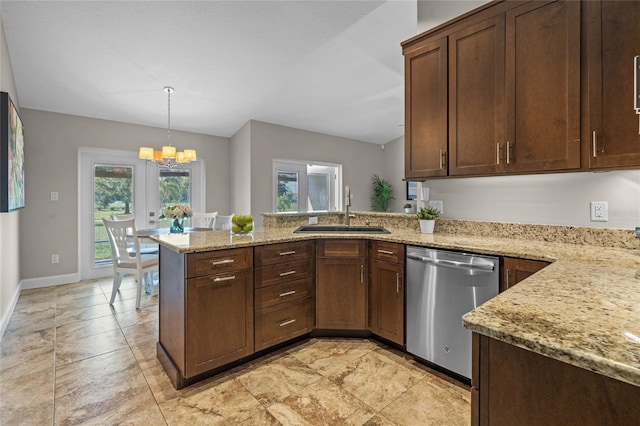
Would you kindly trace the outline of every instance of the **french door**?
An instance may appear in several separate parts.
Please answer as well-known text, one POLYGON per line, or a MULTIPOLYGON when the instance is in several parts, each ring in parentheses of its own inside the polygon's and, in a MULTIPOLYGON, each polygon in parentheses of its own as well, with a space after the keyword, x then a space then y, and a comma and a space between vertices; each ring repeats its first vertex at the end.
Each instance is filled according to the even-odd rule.
POLYGON ((163 206, 181 203, 190 205, 194 211, 204 211, 205 199, 204 169, 202 160, 190 163, 187 167, 167 169, 161 168, 154 163, 138 159, 137 153, 128 151, 120 151, 86 148, 80 148, 79 153, 79 221, 78 242, 79 252, 78 259, 81 280, 107 276, 112 273, 110 245, 102 223, 102 217, 110 218, 114 215, 127 214, 134 214, 137 229, 144 229, 168 226, 166 221, 159 220, 163 206))

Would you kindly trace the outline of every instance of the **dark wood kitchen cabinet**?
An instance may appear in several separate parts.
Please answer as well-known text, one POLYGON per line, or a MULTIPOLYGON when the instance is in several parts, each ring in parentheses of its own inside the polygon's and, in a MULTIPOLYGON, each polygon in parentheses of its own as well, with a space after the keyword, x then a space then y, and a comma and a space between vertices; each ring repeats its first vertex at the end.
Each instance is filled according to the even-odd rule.
POLYGON ((314 311, 313 282, 315 274, 315 241, 310 240, 258 246, 255 249, 255 350, 258 351, 308 333, 314 328, 314 311))
POLYGON ((317 241, 316 278, 316 329, 367 330, 367 278, 368 274, 366 250, 366 240, 331 239, 317 241))
POLYGON ((253 293, 253 248, 241 248, 200 253, 180 254, 161 246, 161 270, 159 336, 159 342, 163 350, 171 359, 179 372, 178 379, 170 375, 176 387, 182 387, 185 380, 250 355, 254 352, 253 293))
POLYGON ((504 96, 505 62, 505 14, 500 15, 463 29, 449 36, 449 154, 449 175, 474 175, 504 173, 505 167, 505 100, 504 96))
POLYGON ((580 168, 580 18, 581 1, 563 1, 541 2, 531 1, 506 12, 506 68, 505 72, 506 116, 506 144, 505 151, 507 172, 530 172, 575 169, 580 168))
POLYGON ((405 53, 405 178, 410 179, 419 179, 423 177, 447 176, 447 42, 446 37, 434 40, 429 40, 415 49, 405 53))
POLYGON ((401 244, 378 241, 371 241, 370 257, 371 273, 369 296, 369 329, 373 333, 399 345, 404 346, 405 342, 405 284, 404 263, 405 246, 401 244))
POLYGON ((531 173, 566 170, 579 170, 581 165, 580 113, 581 1, 513 2, 493 3, 404 43, 405 68, 405 177, 409 180, 421 177, 459 176, 531 173), (448 79, 438 73, 440 63, 448 67, 448 79), (448 130, 447 143, 442 143, 443 123, 448 130), (448 101, 447 115, 442 114, 448 101))
POLYGON ((504 291, 549 265, 548 262, 523 259, 507 257, 503 257, 503 272, 502 281, 500 287, 500 292, 504 291))
POLYGON ((640 32, 637 27, 640 20, 640 1, 588 1, 586 5, 586 14, 587 42, 589 123, 585 137, 588 142, 588 164, 591 169, 636 166, 640 166, 640 139, 639 118, 633 108, 634 79, 633 58, 640 54, 640 32))
POLYGON ((471 408, 471 424, 475 426, 550 425, 635 425, 640 423, 640 387, 636 386, 514 346, 504 342, 474 333, 473 338, 471 408))

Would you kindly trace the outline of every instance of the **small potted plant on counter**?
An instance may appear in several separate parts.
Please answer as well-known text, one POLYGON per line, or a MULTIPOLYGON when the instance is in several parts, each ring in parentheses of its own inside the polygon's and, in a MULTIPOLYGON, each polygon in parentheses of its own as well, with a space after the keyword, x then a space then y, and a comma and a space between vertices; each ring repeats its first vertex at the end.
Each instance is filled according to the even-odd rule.
POLYGON ((422 233, 431 234, 433 233, 435 223, 435 219, 439 216, 439 210, 431 207, 426 207, 419 209, 416 215, 418 217, 420 224, 420 228, 422 233))
POLYGON ((404 206, 404 211, 406 214, 410 214, 412 209, 412 207, 411 203, 406 203, 404 206))

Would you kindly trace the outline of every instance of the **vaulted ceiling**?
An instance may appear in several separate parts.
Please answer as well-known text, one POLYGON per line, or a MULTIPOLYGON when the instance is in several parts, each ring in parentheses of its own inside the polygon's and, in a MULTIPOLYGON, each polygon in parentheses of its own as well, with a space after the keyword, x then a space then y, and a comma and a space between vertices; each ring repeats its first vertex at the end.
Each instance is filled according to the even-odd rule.
POLYGON ((167 84, 176 88, 171 100, 171 127, 175 129, 228 137, 252 119, 376 143, 385 143, 403 134, 403 61, 400 42, 417 34, 416 1, 21 1, 1 0, 0 9, 21 107, 161 127, 167 126, 167 96, 163 89, 167 84))

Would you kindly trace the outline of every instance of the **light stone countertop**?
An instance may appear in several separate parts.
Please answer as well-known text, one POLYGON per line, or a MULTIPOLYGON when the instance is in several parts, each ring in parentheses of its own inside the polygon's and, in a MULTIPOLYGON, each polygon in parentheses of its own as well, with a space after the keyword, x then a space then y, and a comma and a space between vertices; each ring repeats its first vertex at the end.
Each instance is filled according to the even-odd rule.
POLYGON ((255 229, 253 237, 230 237, 229 231, 212 231, 175 235, 163 235, 152 237, 158 243, 180 253, 189 253, 308 239, 329 238, 364 238, 422 246, 554 262, 547 267, 463 317, 464 327, 482 334, 640 387, 640 280, 635 277, 640 268, 640 251, 636 250, 499 237, 440 234, 421 234, 415 230, 391 230, 392 234, 293 234, 294 227, 274 229, 255 229))

